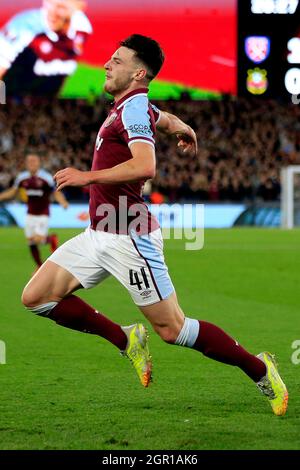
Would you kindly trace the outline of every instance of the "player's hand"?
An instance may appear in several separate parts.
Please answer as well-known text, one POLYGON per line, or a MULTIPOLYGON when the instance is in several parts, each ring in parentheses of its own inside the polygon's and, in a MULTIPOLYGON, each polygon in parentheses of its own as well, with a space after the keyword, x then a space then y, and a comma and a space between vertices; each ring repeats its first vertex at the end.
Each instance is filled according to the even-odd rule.
POLYGON ((67 169, 60 170, 54 175, 54 179, 56 183, 57 187, 57 191, 61 190, 68 186, 77 186, 81 187, 90 184, 89 172, 82 171, 72 168, 65 168, 67 169))
POLYGON ((179 141, 177 145, 180 149, 182 149, 184 153, 189 153, 193 155, 197 155, 198 150, 197 139, 196 135, 194 131, 191 127, 187 126, 187 130, 184 132, 180 132, 176 133, 176 137, 177 137, 179 141))

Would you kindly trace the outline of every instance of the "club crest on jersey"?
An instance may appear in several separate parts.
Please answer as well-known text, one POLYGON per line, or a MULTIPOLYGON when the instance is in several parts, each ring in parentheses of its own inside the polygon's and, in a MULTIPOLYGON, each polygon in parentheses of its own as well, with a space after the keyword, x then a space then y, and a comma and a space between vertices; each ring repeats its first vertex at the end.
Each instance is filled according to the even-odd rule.
POLYGON ((105 122, 104 125, 105 129, 106 128, 110 125, 111 125, 113 121, 117 118, 117 113, 115 112, 113 113, 109 116, 108 117, 105 122))
POLYGON ((40 49, 42 53, 47 54, 51 53, 53 49, 53 48, 52 44, 48 41, 42 41, 40 44, 40 49))
POLYGON ((250 36, 245 39, 245 51, 248 58, 255 63, 258 64, 262 62, 269 56, 270 50, 270 39, 265 36, 250 36))

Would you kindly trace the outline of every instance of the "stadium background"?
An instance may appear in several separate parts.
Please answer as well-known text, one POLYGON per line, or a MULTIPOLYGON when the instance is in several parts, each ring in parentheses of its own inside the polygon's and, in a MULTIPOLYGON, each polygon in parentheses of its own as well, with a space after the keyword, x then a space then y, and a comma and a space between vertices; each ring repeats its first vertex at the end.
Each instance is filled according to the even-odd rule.
MULTIPOLYGON (((239 372, 201 358, 194 351, 172 350, 151 333, 151 348, 155 365, 154 385, 146 391, 138 389, 132 370, 105 341, 61 329, 24 311, 18 298, 32 271, 21 229, 14 227, 0 227, 2 313, 0 317, 0 339, 6 343, 6 364, 0 365, 0 405, 2 420, 0 431, 0 449, 299 449, 299 355, 292 361, 299 322, 299 232, 274 229, 280 225, 280 169, 285 166, 300 163, 299 106, 294 105, 283 85, 287 66, 286 43, 271 50, 268 66, 268 93, 254 96, 246 88, 247 71, 254 66, 245 53, 245 30, 238 30, 237 2, 224 0, 172 2, 172 6, 159 0, 139 2, 132 0, 115 2, 89 0, 87 13, 92 20, 94 31, 75 75, 67 80, 59 99, 38 101, 33 96, 22 100, 9 98, 7 104, 0 107, 0 151, 1 189, 8 187, 22 167, 26 150, 38 151, 44 158, 44 166, 52 172, 66 164, 88 169, 95 136, 109 106, 109 100, 100 94, 103 78, 103 66, 119 39, 134 31, 152 35, 160 41, 166 52, 166 65, 151 90, 151 96, 161 108, 176 113, 196 129, 199 141, 198 159, 183 158, 176 150, 176 143, 159 137, 157 148, 158 175, 146 197, 151 201, 204 203, 206 227, 230 227, 234 224, 268 226, 262 229, 206 230, 204 250, 187 253, 182 240, 166 240, 166 258, 183 307, 188 314, 215 322, 226 329, 251 351, 270 350, 276 352, 291 398, 287 416, 281 421, 272 416, 267 404, 239 372), (282 84, 274 90, 272 82, 282 84)), ((141 320, 126 293, 112 278, 98 289, 79 294, 122 324, 141 320)), ((86 208, 88 193, 79 191, 66 191, 67 198, 78 203, 67 215, 53 205, 52 227, 66 226, 69 213, 71 229, 58 229, 61 243, 77 233, 79 228, 88 224, 86 208)), ((260 18, 260 27, 249 11, 250 2, 242 1, 249 34, 270 36, 275 21, 284 28, 288 26, 289 15, 264 14, 260 18)), ((23 223, 24 205, 13 203, 2 206, 0 224, 23 223)), ((15 13, 25 8, 40 6, 40 1, 19 0, 0 8, 0 26, 15 13)), ((297 26, 299 5, 292 22, 297 26)))

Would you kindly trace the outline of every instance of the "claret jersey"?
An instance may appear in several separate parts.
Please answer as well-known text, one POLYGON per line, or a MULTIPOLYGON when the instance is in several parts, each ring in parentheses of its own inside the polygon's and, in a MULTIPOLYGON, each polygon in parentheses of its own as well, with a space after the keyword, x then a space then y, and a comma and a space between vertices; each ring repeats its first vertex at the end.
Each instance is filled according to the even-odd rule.
POLYGON ((33 94, 39 95, 56 94, 60 88, 64 79, 76 71, 78 58, 82 53, 84 44, 92 31, 92 27, 86 15, 80 11, 76 11, 72 16, 69 30, 67 34, 57 33, 51 30, 47 24, 46 11, 42 8, 25 11, 16 15, 5 25, 0 33, 0 67, 7 70, 3 78, 8 96, 14 95, 33 94))
POLYGON ((28 208, 27 213, 33 215, 49 215, 50 196, 54 189, 55 185, 54 181, 50 173, 42 169, 40 169, 34 176, 28 171, 21 172, 17 177, 14 184, 14 187, 24 191, 26 196, 28 208))
MULTIPOLYGON (((155 141, 156 124, 160 116, 160 111, 149 102, 146 87, 131 92, 114 104, 107 118, 100 129, 96 140, 92 168, 92 172, 113 167, 132 158, 130 147, 134 142, 143 142, 154 147, 155 141)), ((94 184, 90 186, 90 209, 91 227, 95 230, 99 230, 124 234, 128 234, 128 227, 132 221, 138 217, 141 222, 135 231, 140 234, 149 233, 159 227, 157 220, 150 213, 143 199, 142 191, 145 181, 117 184, 94 184), (115 213, 117 215, 115 224, 113 218, 115 213)))

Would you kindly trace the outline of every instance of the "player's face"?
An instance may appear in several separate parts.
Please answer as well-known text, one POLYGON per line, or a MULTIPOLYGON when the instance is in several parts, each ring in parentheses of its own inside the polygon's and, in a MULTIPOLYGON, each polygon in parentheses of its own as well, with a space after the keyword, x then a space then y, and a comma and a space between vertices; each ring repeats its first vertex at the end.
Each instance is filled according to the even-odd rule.
POLYGON ((40 160, 38 156, 34 155, 28 155, 26 159, 26 168, 31 174, 35 174, 39 169, 40 167, 40 160))
POLYGON ((48 24, 51 30, 55 31, 59 31, 63 30, 65 26, 70 20, 74 11, 79 9, 83 9, 85 5, 85 2, 78 0, 43 0, 43 5, 46 11, 47 19, 48 24))
POLYGON ((106 75, 106 79, 104 85, 105 91, 109 93, 113 96, 115 96, 127 90, 130 86, 136 79, 137 75, 141 72, 141 67, 137 61, 135 57, 135 52, 128 48, 122 46, 115 52, 111 58, 105 65, 106 75))

